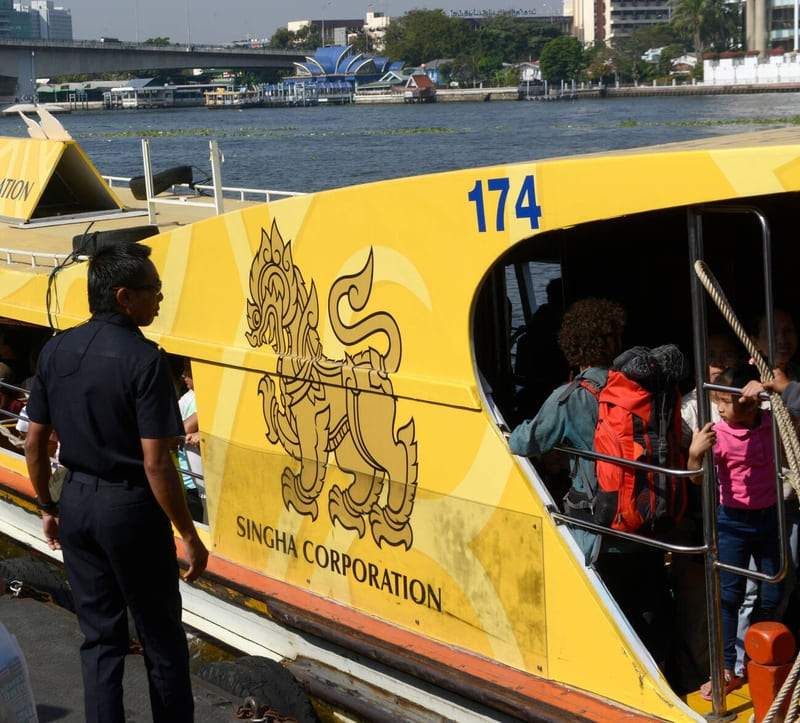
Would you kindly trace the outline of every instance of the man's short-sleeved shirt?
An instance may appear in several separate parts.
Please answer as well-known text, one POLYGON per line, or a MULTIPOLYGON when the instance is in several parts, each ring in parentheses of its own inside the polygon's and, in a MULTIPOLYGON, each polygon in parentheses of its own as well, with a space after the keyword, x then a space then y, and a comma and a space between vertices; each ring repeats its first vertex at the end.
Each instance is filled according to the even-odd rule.
POLYGON ((41 352, 27 410, 30 420, 42 424, 52 424, 60 441, 60 462, 69 469, 94 475, 110 481, 145 482, 141 438, 160 439, 183 435, 183 428, 174 388, 164 354, 156 345, 145 338, 137 326, 125 316, 116 312, 96 314, 84 324, 64 332, 50 340, 41 352))

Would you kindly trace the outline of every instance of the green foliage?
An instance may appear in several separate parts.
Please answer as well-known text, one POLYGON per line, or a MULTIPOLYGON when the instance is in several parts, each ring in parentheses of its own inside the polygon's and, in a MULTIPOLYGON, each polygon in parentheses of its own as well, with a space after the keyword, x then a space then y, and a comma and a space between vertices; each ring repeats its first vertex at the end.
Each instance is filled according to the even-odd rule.
POLYGON ((741 7, 738 3, 730 3, 723 0, 671 0, 672 8, 672 25, 678 36, 690 43, 699 58, 708 47, 718 51, 742 46, 743 30, 741 7))
POLYGON ((350 43, 356 52, 366 53, 370 52, 369 43, 369 38, 367 34, 361 29, 356 35, 355 39, 350 43))
POLYGON ((586 74, 591 83, 606 85, 613 85, 615 81, 617 68, 616 51, 609 48, 603 43, 599 43, 585 50, 586 70, 586 74))
POLYGON ((294 34, 294 41, 292 47, 299 48, 311 48, 315 49, 322 46, 322 37, 320 28, 312 24, 308 24, 297 30, 294 34))
POLYGON ((471 45, 470 30, 467 21, 461 18, 449 18, 442 10, 412 10, 400 18, 394 19, 385 31, 385 52, 391 60, 402 61, 411 66, 418 66, 427 61, 439 58, 451 58, 465 51, 471 45))
POLYGON ((448 17, 442 10, 413 10, 396 19, 388 26, 385 37, 386 53, 391 60, 399 60, 413 66, 438 58, 454 58, 454 72, 460 82, 470 84, 479 80, 485 83, 489 79, 478 71, 479 60, 485 59, 489 62, 512 63, 539 58, 542 50, 548 42, 561 35, 558 25, 537 20, 521 20, 509 14, 498 14, 487 19, 474 28, 463 18, 448 17))
POLYGON ((523 33, 522 26, 509 14, 500 14, 491 17, 477 30, 479 46, 486 55, 511 62, 524 57, 527 49, 527 39, 523 33))
POLYGON ((294 39, 294 33, 283 27, 277 29, 270 39, 269 43, 270 47, 281 49, 288 49, 292 47, 292 43, 294 39))
POLYGON ((321 47, 322 43, 321 30, 313 24, 309 24, 300 28, 298 31, 294 32, 282 27, 277 29, 270 39, 269 43, 270 47, 281 49, 289 49, 316 48, 321 47))
POLYGON ((542 21, 535 20, 526 22, 526 27, 527 47, 521 59, 527 58, 533 60, 538 60, 545 45, 551 40, 562 35, 560 28, 554 23, 547 23, 542 21))
POLYGON ((170 37, 157 37, 155 38, 150 38, 144 41, 143 45, 160 46, 167 46, 171 45, 170 37))
POLYGON ((562 36, 552 40, 545 45, 540 56, 540 67, 543 79, 549 82, 577 80, 583 73, 586 66, 586 61, 580 42, 573 36, 562 36))

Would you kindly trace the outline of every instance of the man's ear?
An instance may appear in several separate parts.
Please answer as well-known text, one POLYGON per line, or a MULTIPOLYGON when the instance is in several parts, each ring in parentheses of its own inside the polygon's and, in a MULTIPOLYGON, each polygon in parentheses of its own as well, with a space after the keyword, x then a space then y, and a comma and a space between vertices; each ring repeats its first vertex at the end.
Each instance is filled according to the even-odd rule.
POLYGON ((115 298, 117 303, 120 307, 124 309, 129 307, 131 298, 130 294, 130 290, 126 287, 120 287, 116 289, 115 298))

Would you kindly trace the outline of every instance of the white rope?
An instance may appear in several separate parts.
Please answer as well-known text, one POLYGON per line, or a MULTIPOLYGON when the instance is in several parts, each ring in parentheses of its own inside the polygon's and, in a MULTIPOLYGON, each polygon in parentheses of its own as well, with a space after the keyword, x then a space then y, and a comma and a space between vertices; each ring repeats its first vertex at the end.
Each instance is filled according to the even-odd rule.
MULTIPOLYGON (((720 287, 705 263, 698 259, 695 263, 695 270, 700 280, 719 309, 743 344, 754 361, 763 382, 773 378, 772 371, 766 361, 757 349, 742 325, 738 320, 720 287)), ((800 445, 794 425, 779 393, 771 392, 770 396, 773 412, 784 447, 790 472, 789 480, 800 498, 800 445)))
MULTIPOLYGON (((732 308, 710 270, 703 260, 696 260, 694 266, 696 274, 718 308, 743 344, 754 361, 763 382, 773 378, 772 371, 733 312, 732 308)), ((789 467, 788 479, 800 498, 800 445, 794 424, 779 394, 771 392, 770 399, 789 467)), ((778 713, 791 690, 792 696, 785 723, 790 723, 796 720, 800 701, 800 686, 795 686, 800 674, 800 656, 797 656, 790 672, 761 723, 772 723, 777 720, 778 713)))

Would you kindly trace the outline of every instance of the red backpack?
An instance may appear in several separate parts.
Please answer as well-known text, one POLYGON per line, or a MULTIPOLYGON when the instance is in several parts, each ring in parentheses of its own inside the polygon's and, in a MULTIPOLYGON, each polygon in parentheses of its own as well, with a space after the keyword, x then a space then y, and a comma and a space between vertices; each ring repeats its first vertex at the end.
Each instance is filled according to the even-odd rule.
MULTIPOLYGON (((616 358, 610 370, 607 385, 600 391, 598 419, 594 440, 594 451, 603 454, 672 469, 684 469, 684 462, 680 447, 681 435, 680 394, 676 383, 688 373, 685 358, 673 344, 651 349, 635 347, 616 358)), ((681 519, 686 507, 687 494, 685 478, 598 460, 596 466, 598 489, 593 513, 597 522, 622 531, 644 534, 658 534, 669 530, 681 519)))

